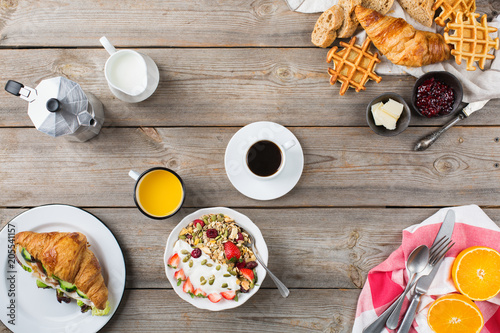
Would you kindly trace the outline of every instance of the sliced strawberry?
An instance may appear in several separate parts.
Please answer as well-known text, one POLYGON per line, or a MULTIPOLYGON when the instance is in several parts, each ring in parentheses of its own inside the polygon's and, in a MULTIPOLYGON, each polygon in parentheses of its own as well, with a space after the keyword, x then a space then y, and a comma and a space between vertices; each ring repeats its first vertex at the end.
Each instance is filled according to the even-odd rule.
POLYGON ((243 276, 244 277, 250 281, 253 282, 255 278, 254 275, 253 270, 245 268, 241 268, 240 271, 243 276))
POLYGON ((184 272, 183 269, 179 269, 181 270, 175 272, 174 275, 174 277, 177 281, 181 280, 182 281, 186 280, 186 277, 184 272))
POLYGON ((177 268, 180 262, 180 258, 178 254, 176 252, 175 254, 171 256, 168 262, 168 266, 175 269, 177 268))
POLYGON ((231 300, 235 298, 236 294, 236 292, 231 290, 232 291, 227 291, 221 292, 222 297, 224 297, 226 299, 231 300))
POLYGON ((217 293, 213 293, 208 295, 208 299, 212 302, 215 303, 219 302, 222 298, 221 294, 217 293))
POLYGON ((194 293, 195 296, 200 297, 206 297, 206 293, 199 288, 197 288, 194 293))
POLYGON ((229 241, 224 244, 224 247, 226 259, 232 262, 236 262, 240 258, 241 254, 239 248, 233 243, 229 241))
POLYGON ((184 292, 194 294, 194 288, 189 278, 187 278, 183 285, 183 290, 184 292))

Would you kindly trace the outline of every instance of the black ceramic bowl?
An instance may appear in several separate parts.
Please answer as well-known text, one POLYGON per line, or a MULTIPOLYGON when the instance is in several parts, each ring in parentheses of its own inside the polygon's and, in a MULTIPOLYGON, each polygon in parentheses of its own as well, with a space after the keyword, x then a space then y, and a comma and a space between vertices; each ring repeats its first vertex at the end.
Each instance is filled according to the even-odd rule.
POLYGON ((403 98, 399 94, 389 92, 381 95, 372 100, 368 105, 366 112, 366 118, 369 125, 372 130, 376 133, 382 136, 393 136, 397 135, 405 130, 408 126, 410 122, 411 116, 411 112, 409 107, 403 98), (377 103, 381 102, 386 103, 390 99, 392 99, 399 103, 403 104, 403 111, 401 115, 396 124, 396 129, 392 130, 388 130, 383 126, 376 126, 372 115, 371 106, 377 103))
POLYGON ((455 95, 455 99, 453 104, 452 109, 448 114, 439 114, 430 118, 434 118, 451 115, 455 113, 460 105, 463 97, 463 90, 462 86, 460 82, 455 76, 448 72, 442 71, 435 71, 433 72, 429 72, 421 76, 416 82, 413 89, 411 104, 413 108, 420 116, 428 118, 422 114, 416 104, 417 88, 425 81, 433 77, 437 80, 442 82, 451 87, 455 95))

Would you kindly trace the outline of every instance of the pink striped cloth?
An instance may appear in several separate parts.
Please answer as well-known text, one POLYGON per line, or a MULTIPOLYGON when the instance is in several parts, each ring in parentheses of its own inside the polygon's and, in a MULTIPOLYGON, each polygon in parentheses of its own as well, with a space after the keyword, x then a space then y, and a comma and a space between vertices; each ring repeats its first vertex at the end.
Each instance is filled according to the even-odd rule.
MULTIPOLYGON (((421 223, 403 230, 403 238, 401 246, 384 261, 369 272, 367 279, 359 297, 354 325, 353 332, 360 332, 380 315, 402 292, 409 279, 404 265, 410 253, 418 246, 424 244, 431 247, 448 209, 454 209, 456 216, 456 222, 452 238, 456 244, 448 253, 441 265, 426 295, 422 297, 421 302, 410 332, 433 333, 427 323, 427 312, 431 303, 440 296, 457 291, 451 278, 451 268, 455 257, 463 250, 472 246, 486 246, 500 251, 500 229, 477 205, 468 205, 459 207, 443 208, 421 223)), ((485 323, 482 333, 500 333, 500 294, 490 300, 476 303, 483 315, 485 323)), ((409 303, 409 293, 402 308, 406 309, 409 303)), ((396 332, 386 328, 383 332, 396 332)))

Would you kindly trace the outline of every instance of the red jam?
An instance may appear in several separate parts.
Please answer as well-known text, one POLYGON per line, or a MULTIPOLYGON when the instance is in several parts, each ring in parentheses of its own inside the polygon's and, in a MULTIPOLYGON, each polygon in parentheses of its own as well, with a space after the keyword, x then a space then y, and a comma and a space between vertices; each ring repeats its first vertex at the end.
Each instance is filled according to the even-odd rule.
POLYGON ((416 104, 421 114, 429 118, 448 114, 452 111, 455 98, 454 90, 446 84, 434 78, 427 79, 417 89, 416 104))

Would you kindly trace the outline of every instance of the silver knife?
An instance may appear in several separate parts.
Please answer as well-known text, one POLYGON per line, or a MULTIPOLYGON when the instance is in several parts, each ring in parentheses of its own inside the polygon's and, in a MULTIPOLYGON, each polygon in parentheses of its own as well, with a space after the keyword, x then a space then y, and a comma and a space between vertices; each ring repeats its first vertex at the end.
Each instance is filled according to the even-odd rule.
MULTIPOLYGON (((418 305, 420 301, 420 297, 427 292, 439 268, 442 261, 436 264, 430 274, 419 279, 415 287, 414 293, 413 293, 411 298, 411 302, 407 310, 400 327, 397 333, 404 333, 409 332, 409 330, 413 321, 418 305)), ((453 233, 455 221, 455 213, 451 208, 447 213, 444 220, 434 241, 433 245, 437 242, 443 237, 447 236, 450 240, 453 233)))
POLYGON ((445 125, 438 130, 428 135, 423 138, 415 145, 414 150, 417 151, 421 151, 425 150, 431 146, 439 137, 442 134, 458 122, 468 117, 473 113, 483 108, 485 104, 490 100, 485 100, 471 103, 464 107, 460 113, 454 118, 445 125))

